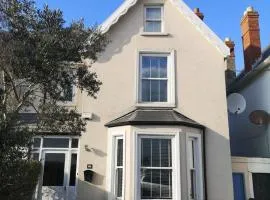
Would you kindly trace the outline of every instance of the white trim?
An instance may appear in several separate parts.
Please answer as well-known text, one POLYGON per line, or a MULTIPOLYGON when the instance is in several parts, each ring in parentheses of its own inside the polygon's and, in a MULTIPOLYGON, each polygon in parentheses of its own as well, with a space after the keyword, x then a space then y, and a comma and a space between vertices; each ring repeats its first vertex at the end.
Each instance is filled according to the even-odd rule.
POLYGON ((187 179, 188 187, 188 198, 189 200, 193 200, 190 196, 190 178, 189 160, 188 158, 190 154, 188 146, 189 145, 189 141, 191 138, 195 142, 194 153, 194 162, 196 173, 196 189, 195 187, 196 192, 195 195, 196 193, 195 199, 198 200, 202 200, 204 199, 203 172, 203 167, 202 160, 203 156, 202 149, 202 139, 200 134, 191 133, 187 133, 186 138, 186 154, 187 158, 186 162, 187 166, 187 173, 188 181, 187 179))
POLYGON ((122 138, 123 140, 123 173, 122 192, 122 196, 121 200, 125 200, 125 186, 126 178, 125 180, 126 164, 126 147, 125 130, 120 128, 115 128, 117 129, 109 129, 108 132, 109 136, 108 137, 108 144, 107 171, 107 184, 108 196, 108 200, 113 200, 117 199, 115 196, 115 186, 114 188, 115 182, 115 178, 114 174, 115 168, 115 162, 117 154, 116 150, 115 152, 116 143, 115 143, 118 138, 122 138))
MULTIPOLYGON (((225 57, 226 57, 230 54, 229 49, 225 44, 208 26, 200 19, 198 17, 185 3, 183 0, 170 0, 180 13, 182 13, 185 18, 193 25, 194 25, 195 29, 201 33, 206 39, 207 40, 225 57)), ((111 27, 119 21, 120 17, 126 14, 130 8, 134 6, 138 1, 139 0, 125 0, 102 24, 100 27, 101 32, 104 33, 108 32, 111 27)))
POLYGON ((179 132, 168 132, 160 131, 152 129, 153 130, 143 131, 134 131, 133 135, 134 135, 133 141, 135 154, 134 157, 134 185, 134 194, 135 200, 139 200, 140 198, 140 184, 139 177, 140 159, 141 154, 140 150, 140 146, 141 138, 163 138, 171 139, 172 141, 172 170, 173 168, 172 175, 172 186, 173 192, 172 190, 173 199, 176 200, 181 200, 181 176, 180 171, 181 173, 180 165, 181 167, 180 158, 180 141, 179 132))
POLYGON ((136 72, 136 84, 135 89, 136 93, 135 97, 136 97, 135 105, 139 107, 175 107, 176 100, 176 94, 175 89, 176 91, 175 78, 176 74, 175 73, 175 68, 176 68, 175 64, 176 55, 175 50, 164 51, 158 50, 139 50, 137 51, 136 72), (167 56, 167 102, 141 102, 140 99, 141 88, 140 73, 142 63, 141 62, 142 58, 141 60, 142 55, 157 56, 167 56))

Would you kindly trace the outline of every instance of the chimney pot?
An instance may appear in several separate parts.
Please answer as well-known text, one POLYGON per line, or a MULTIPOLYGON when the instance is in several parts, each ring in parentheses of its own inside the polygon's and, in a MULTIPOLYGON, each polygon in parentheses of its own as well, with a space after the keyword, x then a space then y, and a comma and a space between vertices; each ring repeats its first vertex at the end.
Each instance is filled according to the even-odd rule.
POLYGON ((200 12, 200 9, 199 8, 195 8, 194 11, 194 12, 202 21, 204 18, 204 14, 200 12))
POLYGON ((252 66, 261 55, 261 48, 260 35, 259 20, 259 16, 258 12, 254 10, 255 9, 251 6, 247 8, 241 21, 242 40, 243 46, 244 55, 245 67, 245 72, 250 72, 248 71, 252 70, 252 66))

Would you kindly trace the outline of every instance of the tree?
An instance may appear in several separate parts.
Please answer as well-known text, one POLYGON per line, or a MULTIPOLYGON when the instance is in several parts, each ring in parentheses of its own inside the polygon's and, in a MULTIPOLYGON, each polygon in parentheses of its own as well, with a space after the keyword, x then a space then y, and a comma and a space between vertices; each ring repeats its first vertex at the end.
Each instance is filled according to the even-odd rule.
MULTIPOLYGON (((100 88, 101 82, 97 79, 97 75, 90 69, 92 64, 97 60, 98 56, 104 49, 108 41, 105 35, 101 34, 97 27, 86 28, 82 20, 66 25, 63 14, 60 10, 53 10, 46 6, 42 9, 36 8, 34 1, 28 0, 0 0, 0 112, 0 179, 2 183, 0 187, 0 198, 2 194, 7 199, 12 199, 13 189, 16 188, 16 179, 22 180, 27 177, 26 173, 22 172, 26 165, 31 165, 29 158, 29 152, 24 149, 31 144, 31 139, 35 134, 50 133, 54 134, 58 133, 62 134, 79 133, 85 129, 85 123, 76 109, 67 108, 58 102, 65 101, 63 94, 70 86, 74 85, 82 91, 84 91, 91 97, 96 98, 96 95, 100 88), (25 108, 31 108, 34 112, 37 119, 33 124, 29 124, 22 119, 22 113, 25 108)), ((26 199, 25 196, 20 199, 26 199)))

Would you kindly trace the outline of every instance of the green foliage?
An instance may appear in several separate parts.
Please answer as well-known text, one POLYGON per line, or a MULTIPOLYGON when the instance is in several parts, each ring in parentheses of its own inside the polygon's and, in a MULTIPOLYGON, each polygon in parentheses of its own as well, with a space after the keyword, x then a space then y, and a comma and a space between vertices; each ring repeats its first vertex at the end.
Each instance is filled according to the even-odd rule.
POLYGON ((8 162, 4 164, 6 165, 1 165, 3 168, 0 169, 1 184, 0 187, 0 199, 7 200, 31 200, 36 186, 41 168, 41 164, 39 162, 33 161, 22 160, 18 160, 15 162, 8 162), (4 171, 4 173, 8 172, 11 176, 7 176, 2 174, 4 171))
MULTIPOLYGON (((91 70, 91 65, 98 59, 98 55, 102 52, 108 42, 105 35, 101 34, 98 28, 94 26, 90 28, 85 27, 82 20, 67 25, 60 10, 53 10, 46 6, 42 9, 37 9, 33 0, 0 0, 0 7, 0 118, 0 179, 2 184, 0 190, 0 194, 11 195, 3 199, 12 199, 16 192, 23 193, 23 185, 29 186, 28 192, 32 191, 32 187, 36 180, 36 174, 34 171, 39 168, 29 160, 29 151, 25 148, 31 146, 31 139, 33 135, 46 132, 48 134, 71 134, 80 133, 85 130, 85 122, 81 119, 80 115, 75 108, 66 108, 63 103, 58 103, 66 101, 62 94, 69 86, 74 85, 80 90, 83 91, 91 97, 96 98, 101 85, 96 73, 91 70), (35 113, 38 120, 29 125, 20 117, 25 108, 32 109, 35 113), (32 178, 28 175, 34 174, 32 178)), ((26 193, 20 195, 28 195, 27 191, 26 193)))

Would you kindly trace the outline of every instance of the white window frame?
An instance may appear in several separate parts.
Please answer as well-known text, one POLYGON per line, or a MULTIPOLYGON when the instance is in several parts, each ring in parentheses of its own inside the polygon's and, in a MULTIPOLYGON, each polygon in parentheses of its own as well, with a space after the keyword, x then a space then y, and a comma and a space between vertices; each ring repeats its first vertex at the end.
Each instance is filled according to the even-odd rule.
POLYGON ((125 165, 126 157, 126 146, 125 135, 125 131, 120 129, 116 128, 116 130, 109 130, 108 145, 108 154, 107 161, 108 165, 107 172, 108 176, 107 177, 107 188, 109 192, 108 195, 108 200, 124 200, 125 198, 125 173, 126 163, 125 165), (116 146, 117 147, 116 143, 118 139, 123 139, 123 164, 122 169, 123 167, 122 194, 122 198, 117 198, 116 195, 116 189, 115 185, 116 181, 116 170, 117 150, 116 146))
POLYGON ((167 51, 159 51, 143 50, 139 50, 138 53, 138 59, 137 57, 138 62, 136 68, 137 70, 136 75, 137 73, 136 84, 136 104, 137 106, 148 107, 175 107, 175 87, 176 89, 175 82, 175 50, 167 51), (167 56, 167 102, 145 102, 141 101, 141 86, 142 88, 141 81, 141 74, 142 60, 142 56, 146 56, 161 57, 167 56))
MULTIPOLYGON (((181 173, 180 164, 180 141, 179 132, 163 132, 165 131, 160 132, 156 130, 150 130, 145 132, 141 131, 135 132, 134 137, 135 157, 134 155, 135 171, 134 175, 135 183, 134 181, 135 187, 134 193, 135 195, 135 199, 137 200, 141 199, 141 195, 140 178, 141 155, 141 138, 165 139, 171 139, 172 157, 172 194, 173 200, 181 200, 181 182, 180 171, 181 173)), ((142 200, 146 200, 148 199, 144 199, 142 200)), ((163 199, 159 199, 157 200, 161 200, 163 199)))
POLYGON ((203 156, 202 149, 202 138, 200 134, 191 133, 187 133, 186 142, 186 147, 187 165, 187 169, 188 189, 188 199, 191 200, 202 200, 204 199, 204 195, 203 170, 203 165, 202 160, 203 156), (194 163, 195 167, 193 169, 195 170, 196 178, 195 198, 191 198, 190 196, 191 192, 190 170, 190 162, 189 155, 193 153, 190 152, 189 144, 189 140, 193 140, 195 145, 194 146, 194 163))
POLYGON ((164 5, 162 4, 155 4, 157 5, 153 4, 155 5, 144 5, 144 25, 143 29, 144 33, 156 34, 163 33, 164 33, 164 5), (161 10, 161 19, 159 20, 147 20, 146 15, 147 17, 147 8, 160 8, 161 10), (150 32, 146 31, 146 26, 147 22, 146 24, 147 21, 160 21, 161 23, 161 30, 160 32, 154 31, 156 32, 150 32))

